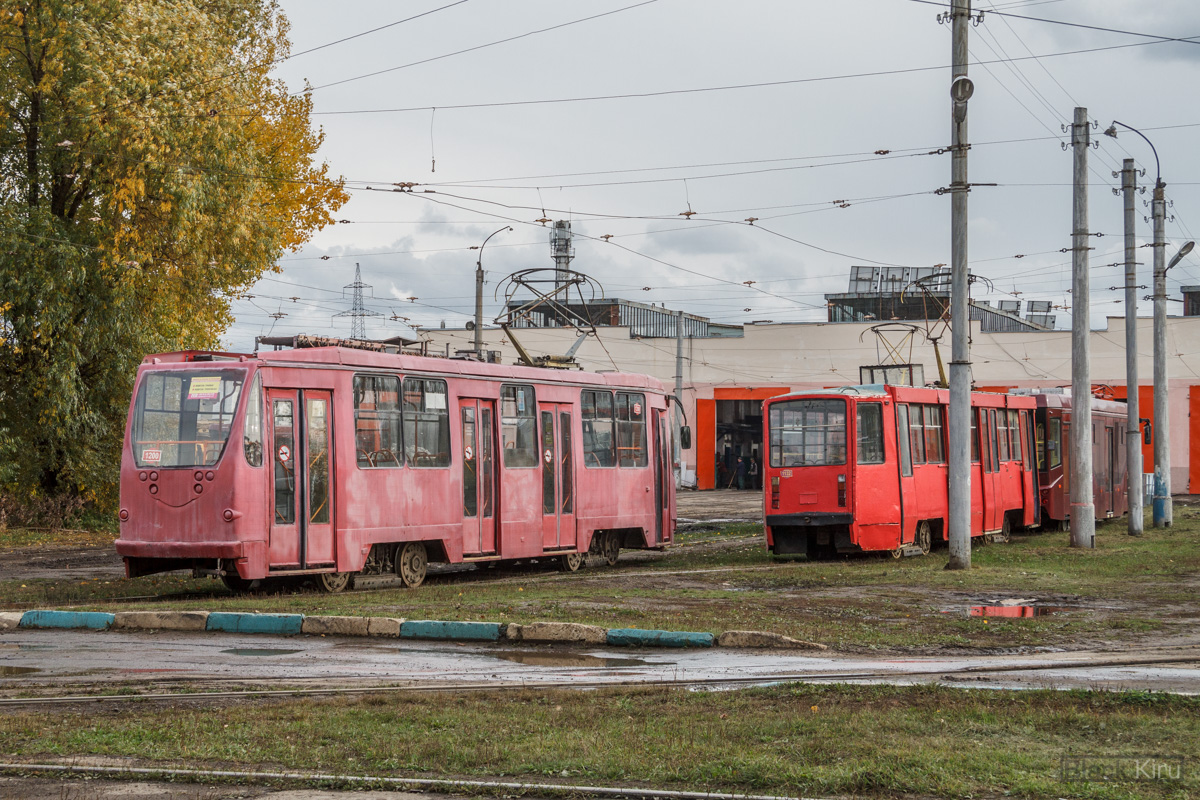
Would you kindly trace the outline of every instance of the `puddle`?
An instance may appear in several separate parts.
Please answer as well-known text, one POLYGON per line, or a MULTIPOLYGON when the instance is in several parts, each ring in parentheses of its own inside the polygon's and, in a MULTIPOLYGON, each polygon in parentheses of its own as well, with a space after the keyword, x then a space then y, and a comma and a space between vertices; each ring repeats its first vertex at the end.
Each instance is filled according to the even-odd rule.
POLYGON ((303 652, 298 649, 281 649, 259 648, 235 648, 223 650, 220 652, 242 656, 273 656, 293 654, 303 652))
POLYGON ((5 666, 0 666, 0 677, 4 677, 24 675, 41 672, 40 668, 5 666))
POLYGON ((1010 606, 972 606, 969 612, 971 617, 1018 618, 1028 618, 1045 616, 1077 610, 1069 607, 1022 605, 1014 605, 1010 606))
POLYGON ((527 665, 557 667, 628 667, 649 665, 649 662, 634 658, 612 658, 573 653, 543 653, 519 651, 503 651, 489 654, 497 658, 527 665))

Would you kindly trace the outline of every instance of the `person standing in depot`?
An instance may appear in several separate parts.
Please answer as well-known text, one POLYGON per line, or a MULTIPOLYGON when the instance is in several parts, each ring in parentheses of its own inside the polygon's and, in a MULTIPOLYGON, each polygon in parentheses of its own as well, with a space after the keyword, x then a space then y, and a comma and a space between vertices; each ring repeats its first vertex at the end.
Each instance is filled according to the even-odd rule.
POLYGON ((751 454, 748 467, 748 472, 750 488, 754 490, 760 489, 759 478, 759 466, 757 452, 751 454))
POLYGON ((744 490, 747 470, 745 459, 740 455, 738 455, 736 463, 736 474, 737 488, 740 490, 744 490))

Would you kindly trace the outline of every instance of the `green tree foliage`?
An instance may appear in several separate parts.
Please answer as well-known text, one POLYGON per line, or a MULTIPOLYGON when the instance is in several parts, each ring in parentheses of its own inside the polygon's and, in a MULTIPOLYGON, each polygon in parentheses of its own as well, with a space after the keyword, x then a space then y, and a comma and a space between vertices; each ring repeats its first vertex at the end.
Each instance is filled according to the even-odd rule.
POLYGON ((287 23, 273 3, 258 0, 0 0, 0 380, 0 485, 24 495, 78 493, 109 505, 114 495, 125 417, 137 364, 149 352, 212 348, 231 320, 229 300, 272 267, 284 251, 298 248, 347 199, 342 184, 313 161, 323 135, 310 127, 311 98, 292 95, 269 71, 288 52, 287 23))

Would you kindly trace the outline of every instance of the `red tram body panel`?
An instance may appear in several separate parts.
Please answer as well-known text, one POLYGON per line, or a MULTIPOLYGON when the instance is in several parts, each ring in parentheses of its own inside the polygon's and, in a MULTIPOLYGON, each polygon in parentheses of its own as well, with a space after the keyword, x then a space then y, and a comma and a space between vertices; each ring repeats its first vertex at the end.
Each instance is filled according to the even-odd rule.
MULTIPOLYGON (((767 545, 776 555, 891 551, 898 556, 908 549, 923 552, 947 537, 948 493, 946 414, 950 392, 942 389, 888 385, 863 385, 782 395, 764 402, 764 441, 769 444, 764 470, 764 512, 767 545)), ((1007 535, 1011 529, 1037 524, 1038 505, 1032 419, 1036 402, 1028 396, 972 393, 972 536, 1007 535)))
POLYGON ((660 548, 673 541, 676 515, 667 394, 661 381, 639 374, 570 372, 331 347, 241 355, 188 352, 147 357, 139 370, 126 428, 121 471, 120 537, 115 545, 129 576, 189 568, 244 582, 279 576, 396 572, 413 586, 424 576, 424 560, 452 562, 561 557, 571 570, 589 550, 612 561, 621 548, 660 548))

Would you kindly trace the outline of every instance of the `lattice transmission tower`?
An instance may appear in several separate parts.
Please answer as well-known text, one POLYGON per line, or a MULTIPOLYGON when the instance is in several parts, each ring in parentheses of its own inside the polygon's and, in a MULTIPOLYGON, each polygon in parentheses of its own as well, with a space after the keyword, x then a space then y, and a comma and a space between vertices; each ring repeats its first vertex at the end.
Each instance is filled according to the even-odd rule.
POLYGON ((346 290, 353 290, 351 309, 335 314, 334 317, 351 317, 352 321, 350 339, 367 340, 365 318, 382 316, 381 312, 366 309, 363 300, 363 289, 372 290, 371 294, 373 298, 373 287, 362 282, 360 265, 356 263, 355 279, 353 283, 344 286, 343 298, 346 290))

